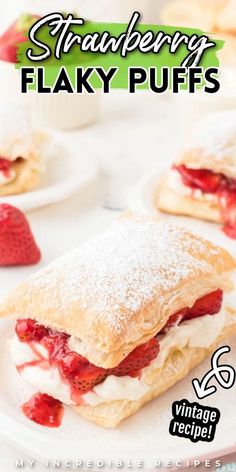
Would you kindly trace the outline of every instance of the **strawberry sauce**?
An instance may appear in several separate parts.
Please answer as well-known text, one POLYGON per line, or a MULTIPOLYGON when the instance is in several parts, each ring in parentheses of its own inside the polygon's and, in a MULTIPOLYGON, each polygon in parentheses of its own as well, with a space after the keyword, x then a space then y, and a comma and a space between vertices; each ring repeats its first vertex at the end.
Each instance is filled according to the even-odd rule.
POLYGON ((0 157, 0 172, 4 174, 3 175, 7 178, 10 176, 11 164, 12 163, 8 160, 4 158, 0 157))
POLYGON ((49 369, 54 366, 59 370, 62 380, 70 385, 71 394, 71 398, 77 405, 82 402, 81 396, 89 391, 96 385, 104 380, 110 375, 122 376, 127 375, 134 377, 138 377, 142 369, 150 364, 151 361, 156 358, 159 352, 159 343, 155 338, 140 346, 134 349, 117 367, 109 369, 98 367, 91 363, 85 358, 77 353, 70 350, 68 343, 69 336, 47 328, 30 319, 18 319, 15 330, 19 340, 22 342, 27 342, 33 353, 35 360, 21 365, 16 368, 20 372, 27 367, 37 366, 44 369, 49 369), (35 343, 40 343, 47 352, 47 357, 43 356, 35 343))
POLYGON ((46 394, 37 393, 31 397, 29 401, 22 405, 22 410, 26 417, 31 420, 43 426, 56 428, 60 426, 63 418, 64 408, 61 402, 53 398, 46 394))
MULTIPOLYGON (((19 341, 28 343, 33 352, 35 360, 16 367, 20 373, 24 368, 36 366, 46 370, 55 367, 59 370, 62 380, 70 386, 71 394, 71 399, 77 404, 83 403, 82 395, 93 389, 93 387, 106 379, 109 375, 138 377, 141 373, 142 369, 147 366, 158 356, 160 348, 159 343, 156 337, 137 347, 117 366, 113 368, 107 369, 95 366, 86 359, 77 353, 70 350, 68 343, 69 336, 64 333, 60 333, 45 327, 30 319, 19 319, 16 324, 16 333, 19 341), (38 344, 47 350, 47 357, 41 353, 38 344)), ((63 413, 62 406, 60 402, 47 395, 41 394, 35 394, 22 408, 24 414, 33 421, 42 425, 47 426, 56 427, 60 425, 63 413)), ((171 316, 162 330, 159 334, 164 334, 173 326, 179 325, 183 321, 207 315, 213 315, 219 312, 221 308, 223 297, 222 289, 218 289, 198 299, 191 308, 185 308, 171 316)))
POLYGON ((193 190, 199 189, 203 193, 213 194, 217 196, 221 211, 222 218, 224 222, 223 232, 232 239, 236 239, 236 179, 229 178, 222 174, 218 173, 218 174, 206 169, 190 169, 183 165, 175 166, 174 164, 173 169, 179 172, 183 184, 193 190))

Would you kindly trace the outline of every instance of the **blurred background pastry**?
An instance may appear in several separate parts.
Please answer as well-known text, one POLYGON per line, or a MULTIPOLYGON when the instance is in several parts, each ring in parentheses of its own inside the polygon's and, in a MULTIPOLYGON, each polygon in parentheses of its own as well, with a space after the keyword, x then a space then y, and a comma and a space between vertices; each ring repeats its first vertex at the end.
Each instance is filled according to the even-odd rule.
POLYGON ((0 106, 0 196, 7 195, 11 195, 25 192, 36 187, 40 179, 40 175, 43 169, 42 159, 43 145, 46 137, 41 133, 36 131, 31 127, 28 115, 21 107, 10 104, 0 106))
POLYGON ((163 23, 171 25, 199 28, 208 33, 217 33, 217 38, 225 40, 225 45, 223 49, 219 54, 219 59, 227 65, 236 66, 236 56, 235 52, 236 36, 236 0, 208 0, 207 2, 204 0, 174 0, 170 1, 166 1, 161 13, 161 19, 163 23))
POLYGON ((161 14, 161 18, 163 23, 172 25, 177 26, 192 27, 204 29, 206 31, 211 32, 216 29, 216 25, 217 17, 219 13, 225 5, 227 0, 208 0, 207 2, 204 0, 174 0, 170 1, 166 1, 161 14))
POLYGON ((223 8, 221 9, 220 14, 217 15, 216 22, 216 28, 217 30, 227 32, 236 35, 236 0, 228 0, 224 2, 225 4, 223 8))

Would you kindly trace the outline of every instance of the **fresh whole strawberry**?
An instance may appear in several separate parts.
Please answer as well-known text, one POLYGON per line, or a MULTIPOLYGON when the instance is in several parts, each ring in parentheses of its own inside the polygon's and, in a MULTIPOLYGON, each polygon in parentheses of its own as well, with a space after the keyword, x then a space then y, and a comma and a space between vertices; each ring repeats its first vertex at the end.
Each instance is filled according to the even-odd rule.
POLYGON ((8 204, 0 204, 0 266, 29 265, 38 263, 41 257, 41 254, 31 231, 30 226, 24 214, 18 209, 8 204))
POLYGON ((16 63, 17 61, 17 52, 19 44, 25 42, 28 38, 28 34, 29 30, 39 17, 40 16, 28 14, 22 14, 18 19, 14 21, 8 29, 4 32, 0 38, 0 59, 7 62, 16 63))

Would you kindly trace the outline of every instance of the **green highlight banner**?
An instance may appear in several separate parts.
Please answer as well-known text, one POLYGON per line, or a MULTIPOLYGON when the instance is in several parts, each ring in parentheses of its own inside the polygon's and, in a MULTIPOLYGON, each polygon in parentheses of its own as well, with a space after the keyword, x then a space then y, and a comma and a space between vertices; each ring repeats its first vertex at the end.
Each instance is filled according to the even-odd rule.
POLYGON ((30 90, 36 90, 40 93, 57 93, 63 90, 70 93, 94 93, 94 89, 101 89, 106 93, 115 88, 124 88, 133 93, 138 89, 150 89, 157 93, 161 93, 171 88, 174 93, 182 89, 187 89, 193 93, 198 88, 203 88, 210 93, 218 91, 220 86, 217 80, 219 68, 219 62, 217 54, 223 46, 224 42, 198 29, 181 28, 159 25, 147 25, 139 24, 140 16, 139 12, 134 12, 129 24, 92 22, 77 18, 72 14, 52 13, 40 19, 31 27, 27 41, 19 45, 17 68, 21 69, 22 75, 22 92, 25 93, 30 90))

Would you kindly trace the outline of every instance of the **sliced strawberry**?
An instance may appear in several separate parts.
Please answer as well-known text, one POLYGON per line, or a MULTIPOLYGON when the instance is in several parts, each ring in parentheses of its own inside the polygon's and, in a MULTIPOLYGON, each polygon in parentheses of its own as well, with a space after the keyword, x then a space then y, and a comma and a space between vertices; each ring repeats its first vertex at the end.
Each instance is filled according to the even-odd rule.
POLYGON ((162 330, 160 334, 166 333, 171 327, 179 325, 183 321, 203 316, 207 314, 211 315, 215 314, 219 312, 221 308, 223 299, 223 291, 220 289, 218 289, 198 299, 191 308, 185 308, 176 313, 171 316, 162 330))
POLYGON ((142 345, 136 348, 115 368, 110 370, 110 375, 121 376, 130 375, 128 376, 134 377, 138 376, 141 369, 142 369, 150 364, 150 362, 156 358, 159 352, 160 347, 158 342, 156 338, 154 338, 142 345))
POLYGON ((29 265, 38 263, 41 257, 41 254, 31 231, 30 226, 24 214, 18 209, 8 204, 1 203, 0 206, 0 266, 23 265, 29 265))
POLYGON ((215 193, 219 188, 224 178, 223 174, 218 174, 206 169, 190 169, 183 165, 178 166, 174 165, 173 168, 179 172, 183 181, 184 185, 188 186, 194 189, 199 189, 205 193, 215 193))
POLYGON ((42 338, 48 334, 48 329, 41 325, 39 325, 34 321, 30 319, 19 319, 17 321, 15 330, 19 340, 22 342, 41 341, 42 338))
POLYGON ((82 394, 93 388, 98 383, 105 379, 108 374, 107 370, 96 366, 91 363, 85 358, 77 353, 70 350, 67 345, 68 336, 62 333, 51 333, 43 339, 43 344, 49 350, 51 362, 54 365, 58 368, 62 376, 71 384, 73 393, 82 394))
POLYGON ((174 165, 173 168, 180 173, 183 184, 193 189, 198 189, 205 193, 212 193, 216 194, 218 198, 222 216, 225 224, 223 230, 227 236, 233 239, 236 239, 236 179, 229 178, 221 174, 213 173, 212 171, 204 169, 190 169, 183 165, 174 165))
POLYGON ((31 397, 29 401, 22 405, 23 412, 27 418, 41 425, 48 427, 60 427, 62 419, 64 410, 62 403, 48 395, 40 393, 37 393, 31 397))
POLYGON ((44 347, 48 350, 50 363, 58 368, 61 374, 70 384, 72 388, 73 394, 82 394, 90 390, 96 385, 101 382, 109 375, 114 375, 118 376, 129 375, 135 377, 139 375, 140 370, 148 365, 159 354, 159 343, 155 338, 140 346, 135 349, 114 369, 105 369, 94 365, 85 358, 77 353, 70 350, 67 343, 69 336, 65 334, 50 330, 30 319, 22 319, 17 321, 16 328, 17 335, 20 341, 25 342, 37 341, 42 343, 44 347))
POLYGON ((193 306, 186 315, 184 319, 186 320, 194 318, 203 316, 207 314, 209 315, 213 315, 219 312, 221 308, 223 299, 223 292, 220 288, 198 299, 193 306))
POLYGON ((74 392, 78 393, 78 392, 82 394, 87 392, 93 388, 96 385, 103 381, 108 375, 108 371, 105 369, 97 367, 90 363, 86 364, 88 365, 83 365, 78 369, 77 374, 73 376, 72 384, 74 392))
POLYGON ((86 368, 89 364, 88 360, 84 358, 80 355, 79 354, 69 350, 69 348, 67 353, 67 350, 65 346, 63 354, 57 352, 57 362, 60 369, 60 370, 67 379, 73 379, 84 366, 86 368))
POLYGON ((68 336, 58 333, 56 334, 47 336, 43 339, 43 343, 48 349, 50 353, 51 362, 57 366, 64 378, 66 378, 72 386, 74 394, 78 393, 82 394, 90 390, 96 385, 104 380, 109 375, 113 375, 120 376, 124 375, 137 376, 142 368, 148 365, 157 355, 159 351, 159 345, 157 340, 153 339, 145 344, 137 348, 132 352, 114 369, 105 369, 94 365, 81 355, 70 350, 67 345, 68 336))
POLYGON ((171 328, 180 324, 187 314, 189 310, 190 309, 186 308, 176 313, 172 315, 171 315, 163 329, 162 328, 161 333, 165 333, 171 328))

